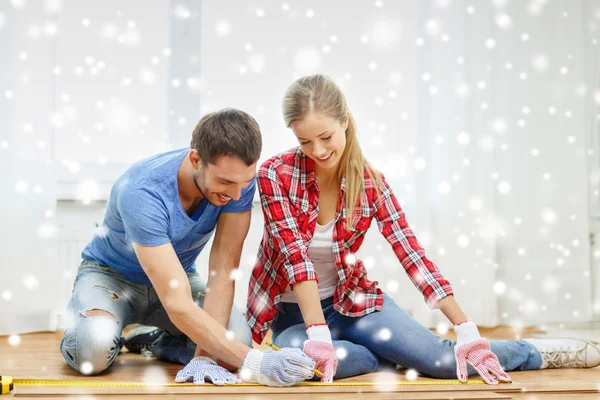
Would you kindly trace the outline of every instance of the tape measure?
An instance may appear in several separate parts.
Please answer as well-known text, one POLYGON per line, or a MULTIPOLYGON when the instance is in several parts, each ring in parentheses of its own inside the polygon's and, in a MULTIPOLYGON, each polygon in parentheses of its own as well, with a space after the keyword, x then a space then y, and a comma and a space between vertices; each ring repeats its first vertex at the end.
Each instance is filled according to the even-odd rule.
MULTIPOLYGON (((111 381, 79 379, 35 379, 31 378, 17 379, 8 376, 0 377, 2 381, 2 394, 6 394, 13 390, 13 385, 34 386, 63 387, 152 387, 165 387, 198 386, 191 383, 153 383, 133 382, 111 381)), ((310 382, 301 382, 294 386, 338 386, 355 387, 378 386, 394 386, 417 385, 464 385, 485 384, 484 380, 470 380, 465 383, 463 383, 458 380, 430 380, 426 381, 392 381, 370 382, 334 382, 330 383, 310 382)), ((230 386, 237 387, 264 386, 256 383, 243 383, 230 386)))
POLYGON ((0 376, 0 394, 7 394, 14 389, 14 385, 13 382, 12 377, 8 376, 0 376))

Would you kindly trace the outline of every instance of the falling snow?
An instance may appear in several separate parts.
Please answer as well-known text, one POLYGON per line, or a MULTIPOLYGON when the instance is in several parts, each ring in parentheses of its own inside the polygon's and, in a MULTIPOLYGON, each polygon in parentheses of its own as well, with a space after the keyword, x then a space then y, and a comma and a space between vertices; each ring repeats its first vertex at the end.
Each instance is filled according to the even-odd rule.
MULTIPOLYGON (((405 211, 407 219, 423 228, 416 234, 443 274, 465 293, 497 296, 506 322, 515 326, 557 307, 556 298, 573 304, 561 318, 578 320, 589 317, 589 308, 580 303, 589 297, 590 266, 585 253, 600 261, 600 250, 588 247, 588 199, 593 213, 600 212, 600 173, 592 171, 582 180, 588 160, 595 166, 597 151, 579 127, 589 115, 600 118, 600 88, 576 66, 585 64, 585 50, 596 47, 600 8, 579 15, 570 7, 555 11, 543 0, 530 0, 519 11, 507 0, 468 4, 447 0, 435 0, 427 17, 406 15, 399 2, 379 0, 348 6, 362 21, 347 31, 316 1, 307 5, 255 3, 239 18, 221 11, 204 26, 213 46, 227 50, 227 54, 208 48, 183 54, 178 41, 157 41, 141 16, 115 10, 107 18, 96 18, 93 8, 74 16, 76 29, 61 21, 71 10, 68 1, 48 0, 39 5, 23 0, 12 0, 0 7, 0 35, 5 39, 18 29, 23 32, 23 43, 10 48, 2 74, 11 78, 0 82, 0 106, 19 117, 0 137, 0 156, 20 157, 26 149, 56 160, 72 181, 75 201, 86 206, 106 200, 104 174, 93 172, 97 166, 111 175, 115 163, 127 163, 147 155, 187 145, 186 135, 197 121, 199 111, 232 105, 244 106, 260 120, 265 144, 263 158, 284 149, 285 127, 281 125, 279 98, 283 89, 294 77, 320 72, 332 75, 343 88, 359 127, 359 139, 368 160, 382 160, 379 164, 405 211), (54 44, 78 35, 85 38, 84 51, 73 56, 50 60, 31 43, 54 44), (573 42, 548 43, 536 27, 559 18, 563 26, 582 26, 573 42), (28 87, 42 88, 44 79, 51 79, 57 93, 41 93, 54 101, 52 109, 24 112, 23 105, 32 102, 28 87), (166 103, 174 95, 185 96, 193 112, 186 114, 179 104, 159 105, 174 110, 168 118, 147 105, 152 97, 166 103), (478 19, 491 21, 495 30, 475 33, 471 27, 478 19), (118 58, 123 51, 140 55, 122 64, 118 58), (48 16, 40 20, 30 16, 36 6, 48 16), (279 33, 262 37, 257 27, 279 33), (465 46, 464 37, 474 37, 471 51, 465 46), (453 11, 461 13, 461 24, 452 19, 453 11), (282 21, 289 30, 283 33, 277 24, 282 21), (178 129, 177 135, 164 129, 178 129)), ((402 267, 387 247, 372 247, 373 228, 359 254, 345 253, 345 265, 356 266, 360 258, 370 277, 402 304, 415 309, 420 293, 406 290, 402 267)), ((7 196, 24 205, 55 195, 54 184, 34 175, 14 173, 6 184, 7 196)), ((45 278, 37 271, 24 270, 16 287, 0 287, 2 301, 15 303, 33 292, 43 292, 45 278)), ((31 226, 32 240, 54 241, 60 236, 57 211, 45 204, 31 226)), ((193 24, 206 22, 191 2, 175 2, 164 18, 180 33, 193 24)), ((243 289, 255 262, 256 249, 245 245, 241 266, 229 275, 243 289)), ((394 340, 386 327, 377 334, 381 340, 394 340)), ((110 231, 101 223, 94 233, 104 238, 110 231)), ((72 280, 74 275, 61 266, 60 276, 72 280)), ((10 345, 19 345, 20 336, 9 336, 10 345)), ((437 325, 438 334, 447 334, 447 325, 437 325)), ((83 364, 84 373, 93 373, 91 363, 83 364)), ((336 354, 341 360, 348 355, 341 347, 336 354)), ((364 294, 357 294, 355 302, 365 302, 364 294)), ((181 285, 175 279, 168 284, 174 289, 181 285)), ((110 337, 108 326, 103 338, 110 337)))

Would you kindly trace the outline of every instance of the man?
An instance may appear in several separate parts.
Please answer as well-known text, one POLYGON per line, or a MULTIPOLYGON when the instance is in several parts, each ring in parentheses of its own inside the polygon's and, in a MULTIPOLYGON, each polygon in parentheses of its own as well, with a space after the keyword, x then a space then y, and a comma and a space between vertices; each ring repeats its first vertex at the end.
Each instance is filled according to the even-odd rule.
POLYGON ((205 378, 216 384, 240 383, 241 379, 227 371, 242 367, 242 378, 274 386, 288 386, 313 376, 314 362, 299 350, 293 349, 265 353, 251 349, 251 335, 244 317, 233 305, 234 283, 231 276, 239 264, 243 243, 250 226, 250 211, 255 190, 256 167, 262 144, 259 126, 250 115, 236 109, 226 109, 204 116, 195 127, 190 147, 156 155, 136 163, 117 180, 112 189, 101 228, 84 250, 67 311, 67 325, 60 347, 67 364, 83 374, 98 374, 109 367, 120 350, 122 328, 131 323, 155 326, 165 331, 152 345, 151 350, 158 359, 188 365, 177 374, 176 382, 204 383, 205 378), (194 261, 216 229, 215 238, 210 252, 208 284, 204 284, 196 272, 194 261))

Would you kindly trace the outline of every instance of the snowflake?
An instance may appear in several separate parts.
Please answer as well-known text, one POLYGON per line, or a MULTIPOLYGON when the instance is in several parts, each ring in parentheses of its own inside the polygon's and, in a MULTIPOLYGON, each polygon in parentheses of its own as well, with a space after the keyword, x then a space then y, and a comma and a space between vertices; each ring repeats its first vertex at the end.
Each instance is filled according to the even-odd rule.
POLYGON ((406 377, 408 381, 415 381, 418 377, 418 372, 414 369, 408 369, 406 372, 406 377))
POLYGON ((336 349, 336 356, 338 360, 343 360, 347 358, 348 352, 344 347, 340 347, 336 349))
POLYGON ((306 46, 299 49, 295 54, 293 58, 295 67, 299 73, 307 74, 312 73, 320 68, 321 64, 321 57, 319 51, 315 48, 310 46, 306 46))
POLYGON ((217 34, 222 37, 227 36, 231 31, 231 24, 226 20, 222 19, 222 20, 217 21, 215 28, 217 34))
POLYGON ((488 49, 492 49, 496 47, 496 43, 494 39, 493 38, 489 38, 485 40, 485 45, 488 49))
POLYGON ((495 19, 496 24, 501 28, 507 30, 511 28, 512 24, 512 20, 510 16, 508 14, 504 13, 498 13, 500 14, 496 14, 495 19))
POLYGON ((18 346, 21 342, 21 337, 18 335, 11 335, 8 337, 8 341, 11 346, 18 346))
POLYGON ((436 327, 436 332, 440 335, 446 335, 449 331, 449 327, 447 323, 443 323, 442 321, 442 323, 438 323, 436 327))
POLYGON ((427 34, 431 36, 438 36, 441 30, 441 25, 439 21, 434 19, 430 19, 426 21, 425 26, 425 30, 427 34))
POLYGON ((548 69, 549 63, 547 56, 544 54, 535 54, 532 60, 532 68, 538 72, 542 72, 548 69))
POLYGON ((502 194, 508 194, 511 190, 511 186, 509 182, 505 181, 501 181, 497 186, 497 190, 502 194))

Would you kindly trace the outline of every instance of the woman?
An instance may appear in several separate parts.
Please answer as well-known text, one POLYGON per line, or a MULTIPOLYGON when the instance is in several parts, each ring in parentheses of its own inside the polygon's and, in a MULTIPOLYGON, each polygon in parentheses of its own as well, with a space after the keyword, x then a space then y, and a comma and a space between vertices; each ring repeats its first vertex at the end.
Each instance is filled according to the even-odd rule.
POLYGON ((300 146, 271 158, 260 167, 258 178, 260 195, 265 221, 265 231, 250 282, 247 316, 255 341, 261 343, 268 329, 272 327, 274 344, 281 347, 301 347, 323 373, 322 382, 376 371, 386 364, 398 364, 424 375, 437 378, 457 378, 464 382, 476 372, 490 385, 511 379, 505 371, 563 367, 593 367, 600 364, 600 350, 586 342, 574 339, 499 341, 491 341, 481 338, 476 325, 468 319, 455 300, 451 286, 425 254, 406 221, 404 213, 383 176, 366 161, 358 144, 355 124, 340 89, 328 78, 320 74, 297 79, 287 90, 283 103, 284 120, 296 136, 300 146), (409 277, 424 296, 429 308, 439 308, 454 326, 458 341, 440 338, 401 309, 367 277, 363 263, 354 256, 360 247, 373 218, 377 221, 379 230, 390 244, 409 277))

